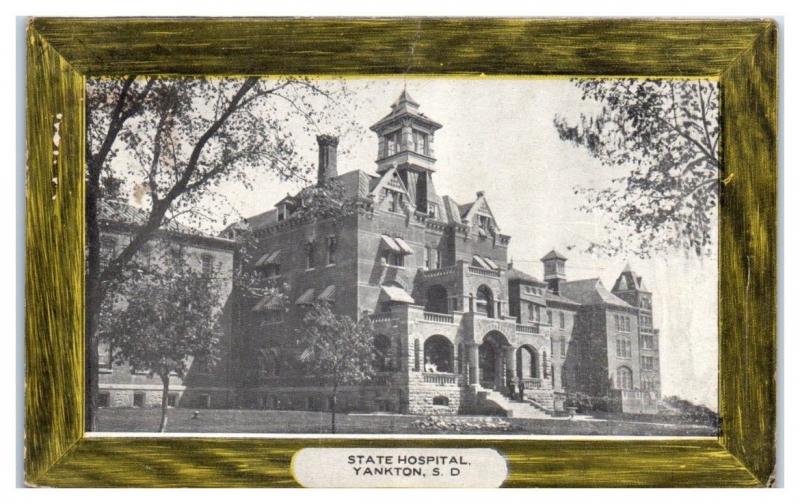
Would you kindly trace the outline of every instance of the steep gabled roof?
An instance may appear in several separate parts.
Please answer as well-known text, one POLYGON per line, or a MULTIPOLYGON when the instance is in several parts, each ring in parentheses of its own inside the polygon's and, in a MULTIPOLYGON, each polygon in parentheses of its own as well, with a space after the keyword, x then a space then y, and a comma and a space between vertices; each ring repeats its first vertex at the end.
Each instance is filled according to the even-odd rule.
POLYGON ((630 305, 607 290, 599 278, 593 278, 566 282, 562 283, 559 287, 561 294, 581 304, 586 305, 608 304, 618 306, 630 307, 630 305))

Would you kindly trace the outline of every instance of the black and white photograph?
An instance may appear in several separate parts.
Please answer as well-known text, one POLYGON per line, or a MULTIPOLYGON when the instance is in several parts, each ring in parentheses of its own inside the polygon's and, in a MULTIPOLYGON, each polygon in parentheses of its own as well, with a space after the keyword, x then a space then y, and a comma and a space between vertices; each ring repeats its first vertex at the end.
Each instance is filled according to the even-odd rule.
POLYGON ((718 198, 720 186, 720 88, 714 78, 420 77, 301 77, 93 78, 86 83, 86 419, 93 436, 160 433, 296 435, 469 436, 718 436, 718 198))

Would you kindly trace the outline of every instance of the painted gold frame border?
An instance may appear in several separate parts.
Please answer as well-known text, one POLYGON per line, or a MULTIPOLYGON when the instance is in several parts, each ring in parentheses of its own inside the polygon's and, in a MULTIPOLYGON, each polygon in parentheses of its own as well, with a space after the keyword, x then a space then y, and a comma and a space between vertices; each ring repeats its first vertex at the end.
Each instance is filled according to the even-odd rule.
POLYGON ((775 466, 777 291, 776 267, 777 109, 776 25, 770 20, 751 20, 421 19, 71 19, 41 18, 30 21, 27 33, 26 327, 25 480, 30 485, 71 487, 82 486, 297 486, 290 473, 290 457, 302 446, 365 446, 494 447, 508 457, 510 474, 505 486, 770 486, 775 466), (147 438, 85 438, 83 424, 84 368, 84 264, 84 88, 86 76, 134 74, 290 74, 603 75, 717 76, 722 85, 724 186, 721 196, 719 321, 720 337, 720 411, 724 426, 718 440, 464 440, 458 439, 394 440, 147 438), (56 115, 61 113, 59 154, 54 154, 53 135, 56 115))

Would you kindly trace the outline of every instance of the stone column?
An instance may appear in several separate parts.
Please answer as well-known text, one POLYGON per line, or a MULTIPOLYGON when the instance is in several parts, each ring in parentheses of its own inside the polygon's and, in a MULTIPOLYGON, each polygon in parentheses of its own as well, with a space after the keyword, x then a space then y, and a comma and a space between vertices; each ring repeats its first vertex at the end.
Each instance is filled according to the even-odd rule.
POLYGON ((505 390, 505 376, 504 355, 503 348, 496 348, 495 371, 495 390, 501 392, 505 390))
POLYGON ((479 346, 476 344, 469 344, 466 346, 467 354, 467 359, 469 378, 469 384, 474 385, 479 385, 479 346))
POLYGON ((504 348, 505 352, 505 357, 507 373, 507 379, 511 380, 517 376, 516 359, 516 349, 511 345, 504 348))

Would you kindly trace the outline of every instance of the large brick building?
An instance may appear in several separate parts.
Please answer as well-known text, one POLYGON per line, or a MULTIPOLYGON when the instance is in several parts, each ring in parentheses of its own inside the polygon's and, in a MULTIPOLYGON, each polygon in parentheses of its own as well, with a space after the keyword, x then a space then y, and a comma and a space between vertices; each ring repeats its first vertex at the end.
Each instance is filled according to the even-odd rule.
POLYGON ((554 251, 543 257, 543 280, 515 268, 508 260, 509 236, 502 233, 487 196, 479 191, 473 201, 460 203, 436 190, 435 179, 434 135, 443 126, 420 112, 419 105, 404 90, 387 115, 370 128, 379 140, 375 174, 361 169, 338 173, 336 137, 319 136, 319 182, 335 181, 357 210, 339 219, 309 219, 302 213, 303 192, 285 197, 271 209, 227 229, 220 245, 236 241, 238 231, 244 228, 257 239, 259 251, 243 269, 260 272, 266 282, 284 286, 289 296, 257 298, 233 294, 230 354, 231 370, 222 379, 229 394, 224 405, 281 409, 328 409, 327 391, 292 363, 288 348, 309 304, 319 299, 331 302, 336 312, 354 317, 371 316, 376 329, 375 345, 379 374, 370 382, 340 390, 339 406, 344 410, 414 413, 496 413, 512 415, 548 414, 563 409, 567 398, 583 396, 605 409, 641 413, 656 412, 659 393, 658 332, 652 328, 652 301, 639 276, 626 267, 609 293, 599 279, 567 281, 566 258, 554 251), (519 382, 525 399, 519 401, 519 382))

